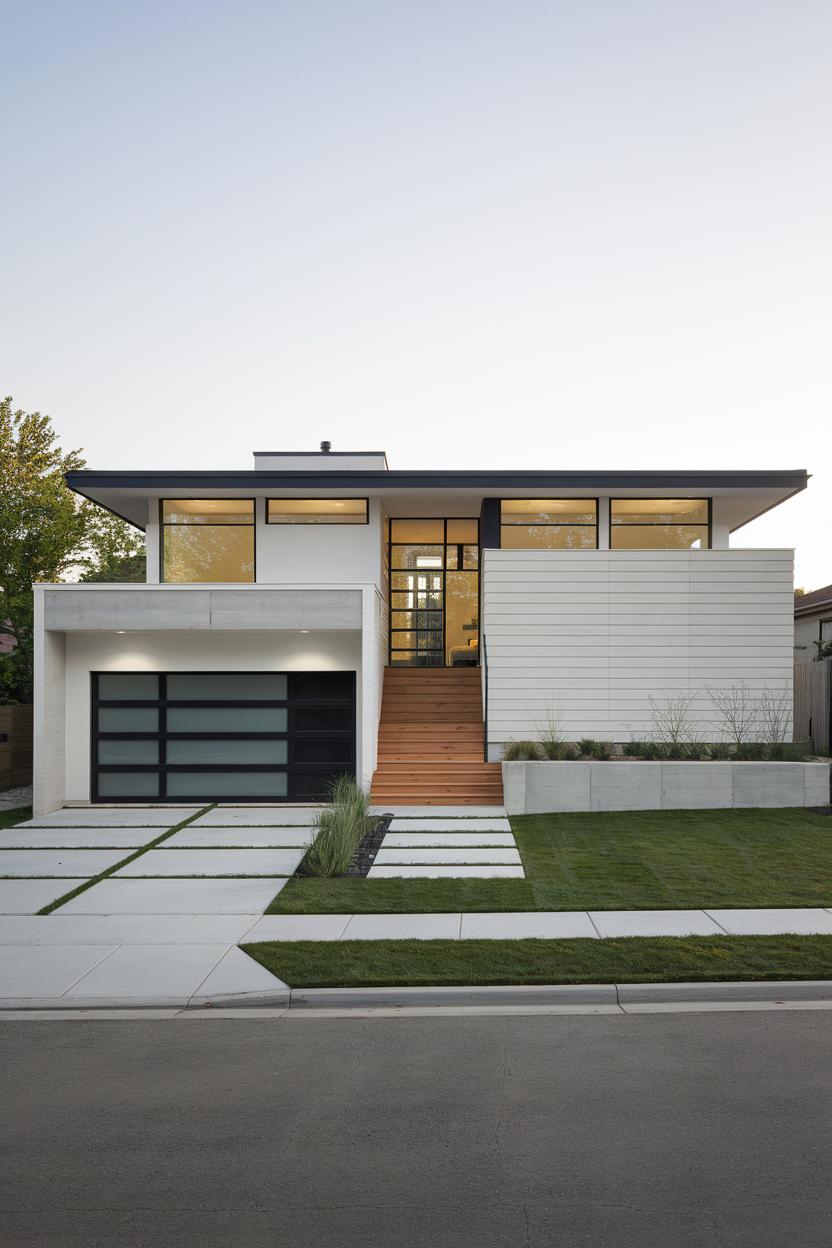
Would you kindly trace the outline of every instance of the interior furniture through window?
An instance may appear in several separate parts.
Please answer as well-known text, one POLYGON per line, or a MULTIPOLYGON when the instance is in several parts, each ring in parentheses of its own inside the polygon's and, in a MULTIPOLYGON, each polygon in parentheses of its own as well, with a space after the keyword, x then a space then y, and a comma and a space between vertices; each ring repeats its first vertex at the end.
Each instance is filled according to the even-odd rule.
POLYGON ((160 502, 161 542, 161 580, 165 583, 186 583, 205 582, 228 583, 251 582, 255 581, 255 520, 253 499, 165 499, 160 502))
POLYGON ((122 802, 156 800, 293 801, 325 798, 330 782, 340 773, 355 773, 355 672, 243 672, 93 673, 92 678, 92 802, 122 802))
POLYGON ((333 525, 368 524, 368 500, 364 498, 324 499, 279 499, 269 498, 267 502, 267 524, 302 524, 333 525))
POLYGON ((610 546, 614 549, 664 549, 709 548, 711 544, 711 500, 707 498, 689 499, 680 498, 638 499, 611 499, 610 506, 610 546))
POLYGON ((597 548, 597 499, 501 499, 501 547, 511 549, 530 549, 539 548, 560 549, 597 548))
POLYGON ((426 666, 477 666, 479 659, 478 632, 479 612, 479 520, 474 518, 412 518, 389 520, 390 633, 389 658, 391 665, 426 666))

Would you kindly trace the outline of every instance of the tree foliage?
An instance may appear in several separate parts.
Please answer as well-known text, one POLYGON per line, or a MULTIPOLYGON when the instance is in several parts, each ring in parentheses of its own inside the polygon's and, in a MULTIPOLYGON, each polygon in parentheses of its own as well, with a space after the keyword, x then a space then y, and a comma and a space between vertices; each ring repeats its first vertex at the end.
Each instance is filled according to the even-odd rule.
POLYGON ((30 702, 33 679, 33 583, 73 580, 143 580, 143 537, 127 524, 90 501, 80 499, 67 488, 63 474, 86 466, 80 450, 63 451, 48 415, 13 410, 11 397, 0 400, 0 631, 12 635, 15 645, 9 654, 0 655, 0 702, 30 702))

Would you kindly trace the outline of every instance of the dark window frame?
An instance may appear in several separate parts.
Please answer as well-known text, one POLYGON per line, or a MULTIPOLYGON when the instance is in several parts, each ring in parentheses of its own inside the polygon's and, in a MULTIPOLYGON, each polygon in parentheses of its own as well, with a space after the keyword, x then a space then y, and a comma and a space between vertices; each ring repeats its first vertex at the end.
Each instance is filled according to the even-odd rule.
MULTIPOLYGON (((506 498, 502 497, 498 499, 499 509, 500 548, 518 550, 531 549, 569 550, 569 547, 502 547, 502 528, 595 528, 595 550, 599 549, 599 528, 600 496, 587 495, 582 497, 595 503, 595 523, 581 522, 547 522, 531 524, 518 521, 504 522, 502 518, 502 506, 503 502, 520 501, 529 501, 517 496, 506 498)), ((572 500, 566 497, 549 496, 546 501, 567 502, 572 500)), ((591 547, 585 547, 581 549, 591 549, 591 547)))
POLYGON ((355 670, 260 673, 255 671, 219 672, 215 671, 118 672, 122 675, 156 675, 158 682, 156 699, 109 699, 99 697, 99 677, 113 672, 91 671, 90 760, 90 793, 92 803, 139 803, 172 801, 192 803, 203 801, 288 803, 313 799, 301 790, 304 779, 356 772, 357 719, 356 676, 355 670), (287 680, 287 696, 283 699, 175 699, 167 697, 167 676, 172 675, 284 675, 287 680), (253 731, 167 732, 167 711, 171 708, 286 708, 287 722, 285 731, 253 731), (287 744, 287 762, 279 764, 229 763, 167 763, 167 744, 168 740, 285 740, 287 744), (227 794, 211 797, 168 796, 166 781, 168 773, 216 772, 273 773, 286 776, 286 793, 272 796, 265 794, 227 794), (159 758, 156 764, 98 764, 98 741, 103 740, 151 740, 159 742, 159 758), (98 727, 98 710, 102 707, 155 708, 159 717, 156 732, 101 732, 98 727), (155 795, 100 795, 98 781, 99 774, 126 773, 134 774, 159 774, 159 792, 155 795), (328 765, 317 762, 302 762, 295 757, 295 743, 314 740, 343 741, 345 745, 345 761, 328 765), (347 710, 351 713, 349 728, 323 727, 319 729, 295 728, 295 718, 298 710, 347 710), (345 697, 304 697, 302 691, 303 680, 329 675, 344 677, 345 697))
MULTIPOLYGON (((390 622, 388 626, 388 665, 393 666, 393 655, 416 657, 421 655, 440 656, 441 662, 424 666, 445 667, 445 627, 448 571, 477 576, 478 596, 478 639, 481 614, 481 575, 482 553, 480 516, 396 516, 387 518, 388 529, 387 536, 388 588, 387 604, 390 622), (433 632, 437 629, 392 628, 393 601, 393 593, 408 592, 393 588, 393 575, 399 572, 420 571, 416 569, 394 568, 392 560, 393 546, 415 546, 413 545, 442 546, 442 566, 438 569, 422 569, 428 571, 440 572, 442 577, 441 598, 441 607, 422 608, 422 610, 441 612, 440 628, 442 639, 440 647, 428 650, 393 648, 393 633, 433 632), (442 522, 442 542, 398 542, 393 540, 393 524, 400 522, 442 522), (477 538, 475 542, 447 542, 448 522, 461 521, 477 524, 477 538), (466 546, 477 546, 477 568, 465 568, 461 565, 464 560, 463 551, 466 546), (457 568, 447 568, 447 551, 449 546, 457 549, 457 568)), ((479 649, 476 662, 479 666, 479 649)), ((420 608, 410 608, 414 613, 420 608)), ((398 607, 397 611, 409 609, 398 607)))
POLYGON ((360 496, 336 498, 332 496, 320 497, 298 497, 288 498, 284 496, 275 498, 266 496, 265 501, 265 524, 292 528, 297 526, 349 528, 369 524, 369 496, 365 497, 360 496), (302 521, 304 520, 289 521, 275 520, 271 519, 271 505, 274 502, 363 502, 365 507, 363 520, 353 520, 346 522, 334 520, 302 521))
MULTIPOLYGON (((635 498, 623 498, 619 496, 609 498, 609 548, 614 549, 612 536, 614 530, 625 527, 636 528, 640 527, 649 528, 707 528, 707 545, 699 549, 712 549, 712 535, 713 497, 687 496, 677 494, 666 498, 682 498, 689 502, 707 502, 707 522, 680 522, 673 524, 646 521, 636 522, 625 521, 613 523, 613 502, 652 502, 663 501, 662 498, 646 498, 642 496, 635 498)), ((644 549, 667 549, 690 550, 695 547, 654 547, 644 549)), ((617 549, 638 549, 617 547, 617 549)))
POLYGON ((226 584, 231 585, 256 583, 257 575, 257 497, 244 497, 228 499, 205 497, 198 500, 193 498, 176 499, 165 496, 158 499, 159 517, 159 572, 160 584, 186 585, 191 584, 226 584), (234 528, 236 527, 253 529, 253 564, 251 581, 224 581, 211 582, 179 581, 171 582, 164 579, 164 533, 167 528, 234 528), (174 502, 181 501, 228 502, 229 501, 252 502, 252 519, 250 523, 234 522, 230 524, 219 524, 203 523, 190 525, 164 521, 164 505, 166 501, 174 502))

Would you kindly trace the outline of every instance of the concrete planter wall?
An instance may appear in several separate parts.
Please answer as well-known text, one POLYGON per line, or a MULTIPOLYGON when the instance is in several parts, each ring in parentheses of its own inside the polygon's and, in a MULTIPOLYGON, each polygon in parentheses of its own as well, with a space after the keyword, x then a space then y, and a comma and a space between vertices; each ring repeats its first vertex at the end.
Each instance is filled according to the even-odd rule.
POLYGON ((606 761, 518 762, 502 762, 505 806, 510 814, 636 810, 732 808, 775 808, 825 806, 830 803, 830 764, 825 762, 750 762, 606 761))

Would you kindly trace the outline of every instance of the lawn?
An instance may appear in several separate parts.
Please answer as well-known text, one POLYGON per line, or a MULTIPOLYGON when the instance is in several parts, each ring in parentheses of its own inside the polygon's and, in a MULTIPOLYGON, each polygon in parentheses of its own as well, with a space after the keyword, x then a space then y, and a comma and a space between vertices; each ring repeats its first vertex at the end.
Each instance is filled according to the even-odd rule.
POLYGON ((803 809, 555 814, 515 817, 511 820, 527 879, 412 880, 293 879, 273 901, 268 913, 456 912, 475 911, 815 906, 832 904, 832 818, 803 809))
POLYGON ((832 974, 832 936, 713 936, 709 937, 543 940, 272 942, 242 946, 255 959, 292 987, 457 985, 462 984, 546 984, 826 979, 832 974))
POLYGON ((0 829, 13 827, 22 822, 32 818, 32 809, 27 807, 0 811, 0 829))

